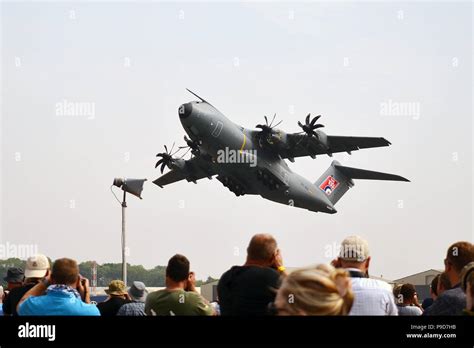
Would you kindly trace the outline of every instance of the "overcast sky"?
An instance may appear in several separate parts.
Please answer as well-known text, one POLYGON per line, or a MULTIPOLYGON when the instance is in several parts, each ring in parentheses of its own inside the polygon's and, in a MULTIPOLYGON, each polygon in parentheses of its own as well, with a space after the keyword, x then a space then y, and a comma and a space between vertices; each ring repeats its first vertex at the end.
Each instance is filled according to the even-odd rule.
MULTIPOLYGON (((278 239, 286 266, 297 267, 331 260, 330 250, 347 235, 358 234, 369 240, 373 260, 371 274, 393 279, 431 268, 442 268, 447 246, 458 240, 473 240, 472 3, 375 3, 200 3, 92 2, 84 4, 72 2, 1 3, 2 84, 1 243, 33 244, 53 259, 66 256, 82 261, 120 262, 121 207, 109 191, 113 178, 119 176, 148 178, 141 201, 130 196, 127 216, 129 263, 151 267, 165 264, 175 252, 186 254, 199 278, 220 276, 230 266, 243 263, 249 238, 255 233, 270 232, 278 239), (201 180, 197 185, 183 182, 160 189, 150 182, 160 175, 154 167, 156 154, 175 141, 182 145, 183 131, 176 110, 181 103, 196 99, 184 90, 188 87, 208 100, 234 122, 250 128, 276 112, 284 130, 294 133, 308 112, 319 115, 328 135, 384 136, 393 146, 333 156, 345 165, 398 174, 410 179, 412 183, 360 181, 337 203, 338 214, 326 215, 280 205, 255 196, 236 197, 216 180, 201 180), (63 102, 84 103, 92 113, 61 114, 63 102), (397 115, 393 108, 387 115, 382 108, 410 105, 414 108, 397 115)), ((333 159, 322 157, 297 159, 290 167, 313 182, 324 172, 333 159)))

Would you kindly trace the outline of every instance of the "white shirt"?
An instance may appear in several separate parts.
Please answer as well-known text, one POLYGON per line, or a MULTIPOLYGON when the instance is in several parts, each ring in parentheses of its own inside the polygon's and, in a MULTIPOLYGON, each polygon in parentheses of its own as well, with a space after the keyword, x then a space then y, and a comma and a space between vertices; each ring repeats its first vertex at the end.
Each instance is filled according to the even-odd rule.
MULTIPOLYGON (((389 284, 381 280, 366 278, 351 278, 352 290, 354 294, 354 302, 349 315, 398 315, 398 310, 395 303, 392 288, 389 284)), ((349 270, 357 270, 355 269, 346 269, 349 270)))

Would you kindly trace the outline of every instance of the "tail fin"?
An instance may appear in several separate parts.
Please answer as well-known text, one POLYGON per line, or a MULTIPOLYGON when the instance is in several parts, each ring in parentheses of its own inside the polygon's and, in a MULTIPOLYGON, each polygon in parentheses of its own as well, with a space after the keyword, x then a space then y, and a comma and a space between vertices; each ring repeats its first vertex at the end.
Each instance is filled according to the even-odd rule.
POLYGON ((333 161, 330 166, 315 183, 315 185, 326 193, 329 200, 334 204, 354 185, 353 179, 381 180, 396 181, 402 181, 409 182, 409 180, 403 177, 397 175, 378 172, 342 166, 338 161, 333 161))

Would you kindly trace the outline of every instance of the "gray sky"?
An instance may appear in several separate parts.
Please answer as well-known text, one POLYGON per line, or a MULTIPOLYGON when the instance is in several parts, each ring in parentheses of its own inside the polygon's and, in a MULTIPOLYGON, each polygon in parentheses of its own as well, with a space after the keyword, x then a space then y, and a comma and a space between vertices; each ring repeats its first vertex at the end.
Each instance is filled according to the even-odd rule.
MULTIPOLYGON (((120 262, 120 207, 108 188, 115 176, 148 177, 142 201, 130 197, 128 212, 129 262, 150 267, 164 264, 176 252, 187 254, 198 277, 218 276, 232 265, 243 263, 248 240, 254 233, 271 232, 278 240, 287 266, 302 266, 331 260, 327 252, 347 235, 358 234, 368 239, 373 257, 372 274, 392 279, 432 268, 442 268, 446 249, 453 241, 473 240, 472 45, 472 3, 386 3, 224 3, 69 2, 1 3, 2 84, 1 243, 37 244, 40 251, 54 259, 63 256, 100 262, 120 262), (150 182, 160 175, 154 168, 156 153, 177 140, 181 145, 184 133, 176 111, 181 103, 196 99, 185 91, 186 86, 205 98, 236 123, 251 128, 276 111, 285 131, 298 131, 296 123, 309 112, 320 115, 328 135, 384 136, 393 146, 333 156, 346 165, 398 174, 410 178, 411 183, 361 181, 337 203, 338 214, 324 215, 280 205, 253 195, 237 198, 217 181, 202 180, 196 185, 184 182, 160 189, 150 182), (66 101, 94 106, 94 114, 60 115, 56 104, 66 101), (413 104, 420 112, 385 115, 382 108, 387 105, 413 104)), ((326 156, 315 159, 298 159, 289 167, 314 182, 333 160, 326 156)))

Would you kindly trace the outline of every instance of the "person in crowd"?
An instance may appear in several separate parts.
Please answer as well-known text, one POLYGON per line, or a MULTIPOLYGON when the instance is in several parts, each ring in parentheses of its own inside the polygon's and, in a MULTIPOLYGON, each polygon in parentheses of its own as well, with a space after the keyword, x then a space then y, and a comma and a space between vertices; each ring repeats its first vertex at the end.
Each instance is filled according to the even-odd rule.
POLYGON ((128 291, 128 293, 132 302, 122 305, 118 311, 117 316, 145 316, 145 303, 148 292, 144 283, 139 281, 134 281, 128 291))
POLYGON ((351 277, 352 290, 354 294, 354 302, 349 315, 398 315, 398 311, 395 304, 391 286, 387 283, 381 280, 369 278, 368 272, 371 260, 369 253, 368 242, 359 236, 349 236, 342 241, 339 257, 331 263, 336 267, 346 269, 351 277))
POLYGON ((7 297, 3 304, 3 309, 4 315, 10 315, 17 316, 17 306, 21 298, 47 275, 50 269, 50 264, 48 258, 44 255, 38 254, 27 258, 24 275, 25 277, 24 282, 21 287, 17 287, 10 292, 8 298, 7 297))
POLYGON ((466 306, 466 296, 461 287, 461 272, 464 267, 471 262, 474 261, 474 246, 471 242, 461 241, 453 244, 448 248, 444 262, 445 266, 445 272, 447 275, 451 285, 451 289, 445 291, 441 294, 438 293, 438 298, 431 306, 424 311, 423 315, 461 315, 466 306))
POLYGON ((438 285, 441 274, 437 274, 433 279, 430 284, 430 296, 433 301, 437 299, 438 295, 437 288, 438 290, 438 285))
POLYGON ((24 276, 24 272, 21 268, 15 267, 11 267, 7 269, 7 275, 2 279, 7 282, 7 285, 5 290, 4 291, 2 286, 2 297, 1 295, 0 300, 2 303, 2 310, 5 302, 6 302, 10 292, 16 288, 20 288, 23 284, 24 276))
POLYGON ((176 254, 169 261, 166 270, 166 288, 148 294, 145 304, 145 314, 155 316, 199 316, 214 315, 214 311, 207 300, 202 297, 196 290, 195 283, 195 276, 193 272, 190 272, 190 264, 188 259, 184 255, 176 254))
POLYGON ((442 295, 445 291, 449 290, 452 288, 449 277, 448 276, 446 272, 442 272, 439 277, 439 280, 437 284, 437 293, 438 297, 442 295))
POLYGON ((461 276, 461 286, 466 295, 466 307, 464 311, 464 314, 472 316, 474 313, 474 262, 471 262, 465 266, 462 271, 461 276))
POLYGON ((76 261, 68 258, 63 258, 55 261, 52 268, 51 272, 47 271, 47 273, 43 280, 35 285, 23 295, 17 306, 18 314, 22 316, 42 316, 46 315, 61 316, 96 316, 100 315, 99 311, 96 306, 90 303, 89 281, 79 275, 79 268, 76 261))
POLYGON ((281 253, 273 236, 266 234, 258 234, 252 237, 247 249, 247 256, 245 264, 241 266, 234 266, 223 274, 218 284, 217 290, 219 301, 221 315, 225 316, 230 315, 237 316, 256 316, 268 314, 268 305, 275 300, 276 295, 275 290, 279 288, 280 280, 280 276, 285 273, 281 253))
MULTIPOLYGON (((440 276, 440 274, 437 274, 432 280, 430 284, 430 297, 423 300, 422 305, 422 309, 424 310, 430 306, 431 306, 434 301, 437 297, 438 296, 437 292, 437 288, 440 276)), ((397 298, 396 295, 395 298, 397 298)))
POLYGON ((97 308, 99 309, 101 316, 116 316, 120 308, 124 305, 132 302, 128 293, 124 282, 120 280, 112 280, 109 284, 107 289, 105 289, 105 293, 110 296, 103 302, 97 304, 97 308))
POLYGON ((329 265, 319 265, 314 267, 295 270, 283 279, 275 299, 274 305, 270 307, 278 315, 293 315, 297 316, 316 315, 348 315, 353 303, 354 296, 351 289, 350 279, 348 272, 342 269, 337 269, 329 265))
POLYGON ((423 311, 419 302, 416 290, 414 284, 404 284, 400 287, 398 295, 397 294, 396 299, 398 310, 398 315, 403 316, 417 316, 422 315, 423 311))
POLYGON ((2 279, 7 282, 7 285, 6 290, 10 291, 14 289, 15 288, 20 287, 23 285, 24 275, 24 270, 18 267, 11 267, 7 269, 7 275, 2 279))

